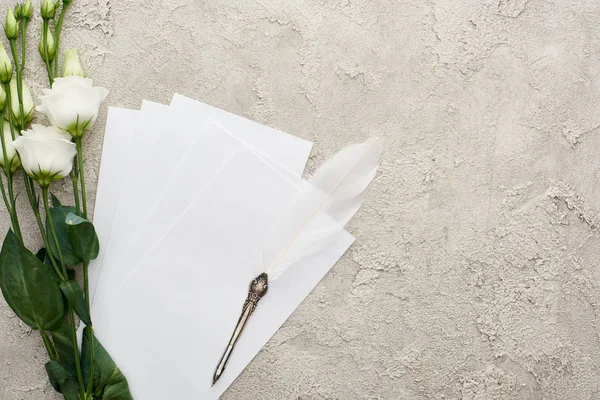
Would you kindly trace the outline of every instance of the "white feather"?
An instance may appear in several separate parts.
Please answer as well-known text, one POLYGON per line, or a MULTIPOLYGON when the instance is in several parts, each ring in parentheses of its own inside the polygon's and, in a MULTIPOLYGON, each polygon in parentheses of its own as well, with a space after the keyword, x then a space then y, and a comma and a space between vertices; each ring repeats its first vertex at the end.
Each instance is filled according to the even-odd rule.
POLYGON ((283 275, 288 269, 299 261, 320 251, 326 247, 358 210, 363 203, 365 190, 375 175, 379 165, 382 148, 381 139, 373 138, 361 144, 352 145, 340 151, 318 169, 310 180, 301 190, 290 206, 273 224, 263 239, 260 266, 260 270, 268 274, 271 281, 283 275))

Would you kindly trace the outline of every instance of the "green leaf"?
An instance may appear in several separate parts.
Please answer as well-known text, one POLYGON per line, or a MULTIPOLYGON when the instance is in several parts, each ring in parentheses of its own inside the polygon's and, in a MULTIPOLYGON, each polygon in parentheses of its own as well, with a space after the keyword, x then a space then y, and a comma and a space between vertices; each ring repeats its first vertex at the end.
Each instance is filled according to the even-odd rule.
POLYGON ((60 283, 60 288, 65 297, 72 308, 79 317, 84 324, 88 326, 92 325, 91 319, 88 307, 84 297, 83 291, 77 282, 73 280, 68 280, 70 281, 60 283))
MULTIPOLYGON (((61 391, 60 387, 60 383, 57 381, 56 374, 53 370, 56 367, 50 364, 59 361, 51 361, 45 364, 45 366, 48 377, 50 383, 54 389, 56 391, 60 393, 61 391)), ((64 369, 64 367, 60 366, 60 367, 64 369)))
POLYGON ((23 245, 13 232, 9 231, 6 236, 0 254, 0 287, 6 301, 21 320, 34 329, 50 330, 59 324, 65 313, 65 309, 61 291, 55 277, 45 265, 33 254, 27 249, 23 245))
POLYGON ((75 213, 71 212, 66 217, 66 223, 68 226, 68 230, 72 247, 74 251, 82 262, 89 261, 97 258, 99 251, 99 241, 94 228, 93 224, 89 221, 76 215, 75 213))
POLYGON ((56 360, 53 360, 45 364, 46 371, 50 382, 53 387, 57 392, 62 393, 65 400, 78 400, 79 392, 77 383, 75 377, 70 374, 60 362, 56 360))
MULTIPOLYGON (((55 276, 58 281, 60 281, 60 277, 56 274, 56 272, 53 267, 50 259, 50 255, 46 250, 45 248, 41 248, 36 254, 36 257, 41 261, 42 261, 45 266, 52 272, 53 276, 55 276)), ((74 274, 74 270, 68 269, 67 268, 68 278, 71 279, 75 280, 74 274)))
POLYGON ((59 207, 63 206, 62 205, 59 199, 53 194, 51 194, 51 196, 52 206, 56 208, 59 207))
POLYGON ((79 388, 77 382, 75 378, 71 378, 59 385, 61 392, 65 400, 79 400, 79 388))
POLYGON ((84 382, 89 381, 90 373, 90 346, 93 346, 94 352, 94 399, 101 400, 133 400, 127 380, 101 344, 94 336, 93 331, 90 327, 85 327, 83 333, 82 356, 82 370, 84 377, 84 382))
MULTIPOLYGON (((75 208, 68 206, 61 206, 59 207, 54 207, 50 209, 50 217, 54 225, 59 245, 63 259, 66 265, 74 266, 80 263, 80 259, 75 252, 71 243, 68 226, 66 223, 67 214, 75 212, 75 208)), ((49 224, 47 222, 47 233, 50 244, 50 250, 57 261, 58 259, 58 253, 53 238, 49 224)))
POLYGON ((45 368, 48 375, 50 381, 55 388, 60 384, 63 383, 71 377, 69 373, 58 360, 52 360, 45 364, 45 368))
POLYGON ((74 346, 71 334, 70 317, 67 313, 63 319, 61 324, 51 331, 54 346, 57 352, 58 358, 64 367, 72 376, 76 376, 76 367, 73 347, 74 346))

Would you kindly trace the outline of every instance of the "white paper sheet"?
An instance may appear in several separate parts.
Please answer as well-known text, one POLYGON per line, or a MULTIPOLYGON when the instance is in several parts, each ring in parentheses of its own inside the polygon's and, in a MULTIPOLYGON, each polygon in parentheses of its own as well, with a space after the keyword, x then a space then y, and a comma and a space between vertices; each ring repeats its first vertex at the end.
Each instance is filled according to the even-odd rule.
MULTIPOLYGON (((140 111, 120 108, 109 107, 108 112, 104 140, 94 212, 94 224, 100 243, 107 243, 111 230, 114 212, 118 199, 120 185, 127 163, 128 153, 127 149, 133 135, 140 111)), ((99 273, 99 269, 90 268, 90 279, 95 282, 99 273)), ((101 245, 98 260, 102 260, 106 247, 101 245)))
MULTIPOLYGON (((104 153, 110 154, 114 151, 112 146, 118 147, 125 152, 126 161, 123 169, 117 174, 119 178, 112 181, 108 180, 106 185, 98 185, 97 195, 100 196, 105 191, 117 192, 117 199, 112 211, 110 235, 105 238, 100 238, 101 253, 98 258, 90 263, 90 295, 93 303, 100 282, 102 281, 104 262, 107 254, 111 254, 111 247, 126 235, 130 234, 136 221, 144 217, 152 203, 152 192, 160 189, 160 179, 168 179, 173 172, 172 166, 157 168, 156 148, 164 148, 168 142, 166 137, 161 138, 159 134, 158 123, 166 113, 168 106, 150 102, 144 100, 135 127, 126 124, 131 139, 128 144, 119 143, 118 138, 120 133, 123 129, 119 127, 119 121, 113 122, 108 116, 105 134, 105 142, 103 150, 103 163, 105 158, 104 153)), ((94 221, 95 226, 102 221, 95 216, 94 221)), ((102 206, 96 205, 96 210, 101 210, 102 206)), ((112 161, 107 159, 107 164, 112 161)))
POLYGON ((312 148, 312 143, 267 126, 258 123, 178 94, 174 94, 170 106, 180 108, 185 114, 211 119, 238 138, 296 175, 301 177, 312 148))
MULTIPOLYGON (((189 149, 197 139, 200 127, 209 117, 217 120, 220 125, 235 129, 234 135, 242 137, 245 142, 300 177, 311 150, 311 143, 227 112, 176 94, 173 99, 173 107, 178 112, 170 114, 170 107, 146 101, 143 102, 139 120, 128 154, 130 166, 122 180, 112 222, 111 235, 101 242, 103 249, 102 256, 90 264, 90 284, 92 303, 96 301, 96 295, 106 290, 111 279, 104 276, 116 274, 111 266, 106 267, 105 254, 111 254, 111 261, 121 255, 126 243, 135 236, 140 224, 156 205, 156 198, 165 198, 161 194, 165 186, 169 183, 186 154, 192 154, 189 149)), ((203 182, 196 180, 188 184, 201 186, 203 182)), ((176 216, 181 211, 173 208, 169 210, 176 216)), ((99 187, 99 192, 104 188, 99 187)))
POLYGON ((124 233, 111 236, 110 250, 104 258, 105 268, 96 288, 97 296, 108 295, 126 280, 128 276, 137 266, 145 255, 167 234, 170 227, 194 198, 195 194, 201 192, 209 181, 220 171, 237 147, 245 145, 208 120, 198 128, 198 134, 181 161, 173 170, 174 172, 165 185, 153 195, 152 201, 146 203, 142 212, 136 211, 134 219, 130 217, 129 222, 120 223, 124 233))
POLYGON ((213 372, 235 326, 251 280, 255 275, 255 266, 261 237, 278 214, 287 208, 297 192, 297 187, 244 146, 240 146, 227 164, 181 215, 168 233, 120 289, 110 296, 101 296, 94 305, 94 317, 96 334, 129 379, 134 397, 145 400, 186 399, 217 399, 354 241, 352 236, 341 230, 338 237, 327 249, 300 263, 269 287, 269 293, 262 300, 240 340, 221 380, 211 388, 213 372))

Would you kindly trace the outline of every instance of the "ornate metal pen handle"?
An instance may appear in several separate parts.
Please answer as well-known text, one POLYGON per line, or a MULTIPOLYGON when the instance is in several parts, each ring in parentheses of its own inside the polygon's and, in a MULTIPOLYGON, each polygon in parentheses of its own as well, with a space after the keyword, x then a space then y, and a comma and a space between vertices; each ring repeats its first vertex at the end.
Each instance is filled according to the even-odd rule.
POLYGON ((247 298, 244 303, 240 317, 228 344, 215 371, 213 378, 213 385, 216 383, 223 373, 234 348, 250 317, 256 308, 257 305, 260 300, 268 292, 268 275, 265 273, 261 273, 260 275, 253 279, 249 286, 249 290, 247 298))

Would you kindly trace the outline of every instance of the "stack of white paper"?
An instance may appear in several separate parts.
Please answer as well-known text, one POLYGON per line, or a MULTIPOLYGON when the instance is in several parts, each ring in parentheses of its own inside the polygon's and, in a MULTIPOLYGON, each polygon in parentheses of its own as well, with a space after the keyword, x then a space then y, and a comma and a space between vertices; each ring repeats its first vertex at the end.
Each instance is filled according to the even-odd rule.
POLYGON ((354 241, 352 236, 341 230, 327 249, 300 263, 269 288, 241 338, 222 378, 212 387, 213 372, 236 324, 251 281, 256 275, 255 263, 262 236, 276 217, 286 209, 305 182, 300 178, 311 149, 311 143, 177 94, 169 106, 144 101, 140 111, 109 108, 94 217, 94 221, 101 244, 100 256, 89 266, 95 333, 128 378, 134 397, 142 400, 189 399, 217 399, 246 366, 354 241))

